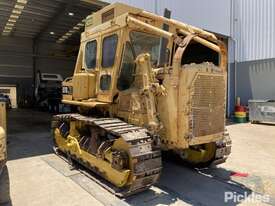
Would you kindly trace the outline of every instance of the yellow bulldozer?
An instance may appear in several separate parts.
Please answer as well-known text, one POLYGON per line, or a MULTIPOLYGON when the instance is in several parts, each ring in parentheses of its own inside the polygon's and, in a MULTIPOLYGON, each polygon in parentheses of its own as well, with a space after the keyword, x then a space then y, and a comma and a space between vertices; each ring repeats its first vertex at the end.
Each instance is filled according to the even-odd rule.
POLYGON ((161 151, 173 151, 185 161, 195 166, 224 163, 230 153, 231 147, 231 141, 225 129, 225 121, 227 66, 227 50, 225 44, 213 34, 190 25, 119 3, 115 3, 104 8, 86 18, 85 30, 81 35, 81 43, 73 76, 63 81, 63 103, 78 107, 78 113, 55 115, 52 122, 55 150, 66 155, 70 160, 78 162, 98 175, 114 188, 115 193, 122 196, 130 195, 148 188, 159 179, 162 167, 161 156, 161 151))
POLYGON ((0 204, 9 202, 10 198, 9 191, 9 177, 7 168, 6 164, 7 158, 7 145, 6 132, 5 132, 7 127, 6 124, 6 101, 0 98, 0 204))

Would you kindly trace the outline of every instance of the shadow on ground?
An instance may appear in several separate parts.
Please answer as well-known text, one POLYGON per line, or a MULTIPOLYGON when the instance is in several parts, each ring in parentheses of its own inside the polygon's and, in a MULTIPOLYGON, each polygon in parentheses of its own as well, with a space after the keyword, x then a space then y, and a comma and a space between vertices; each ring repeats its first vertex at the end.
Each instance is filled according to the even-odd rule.
POLYGON ((273 122, 254 122, 256 123, 251 123, 257 125, 262 125, 274 127, 275 125, 275 123, 273 122))
POLYGON ((12 204, 10 196, 10 177, 8 168, 5 166, 2 170, 0 174, 0 206, 11 206, 12 204), (4 196, 1 196, 2 195, 4 196))
POLYGON ((84 173, 74 169, 79 168, 83 171, 84 168, 76 164, 73 171, 71 170, 69 165, 65 161, 53 154, 41 157, 45 162, 64 176, 72 180, 104 205, 109 206, 129 206, 127 205, 140 206, 171 205, 173 204, 178 205, 218 206, 226 204, 232 206, 239 204, 232 201, 225 202, 224 200, 225 192, 235 193, 235 195, 249 196, 252 192, 249 188, 239 183, 232 180, 230 176, 233 172, 220 168, 215 168, 199 170, 187 167, 174 159, 170 160, 164 159, 162 176, 157 184, 145 191, 123 199, 116 197, 98 184, 90 179, 97 176, 89 172, 88 177, 86 174, 86 169, 84 173))
MULTIPOLYGON (((75 174, 67 177, 71 178, 88 192, 95 197, 101 198, 101 202, 106 205, 132 205, 136 206, 155 205, 169 205, 174 203, 178 205, 220 206, 225 204, 224 198, 226 192, 232 192, 235 194, 248 195, 253 192, 244 185, 238 182, 233 181, 230 176, 232 172, 221 168, 209 168, 201 170, 196 170, 185 165, 176 156, 169 153, 164 153, 162 175, 158 184, 154 186, 149 190, 127 198, 123 200, 116 198, 106 191, 96 195, 97 192, 104 190, 98 185, 92 183, 90 187, 86 187, 89 180, 83 179, 75 174), (112 201, 106 203, 108 195, 112 201)), ((50 129, 51 114, 29 110, 9 111, 8 125, 9 125, 8 133, 9 149, 8 159, 11 160, 48 154, 52 155, 52 143, 50 129)), ((226 205, 233 206, 237 204, 230 200, 226 205)))
POLYGON ((12 160, 17 159, 24 158, 41 155, 52 153, 52 145, 50 127, 51 115, 47 113, 37 111, 29 110, 22 110, 10 110, 8 113, 8 160, 12 160))
POLYGON ((226 192, 231 192, 236 194, 249 196, 252 192, 248 187, 232 180, 231 180, 230 176, 232 172, 221 168, 208 168, 201 170, 194 169, 185 164, 175 156, 165 152, 163 163, 163 171, 159 182, 156 186, 157 188, 153 190, 152 189, 132 197, 127 198, 125 201, 131 205, 160 205, 158 204, 168 205, 175 203, 181 205, 198 205, 202 206, 204 205, 219 206, 224 204, 233 206, 239 204, 232 201, 225 202, 224 198, 226 192))

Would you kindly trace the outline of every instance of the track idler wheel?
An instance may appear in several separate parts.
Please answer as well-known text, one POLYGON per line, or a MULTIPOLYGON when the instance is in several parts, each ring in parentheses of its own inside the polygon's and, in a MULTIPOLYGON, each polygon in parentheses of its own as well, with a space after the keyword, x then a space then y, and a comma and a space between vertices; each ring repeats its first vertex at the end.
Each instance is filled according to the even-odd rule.
POLYGON ((193 166, 205 165, 210 164, 213 159, 215 158, 216 146, 215 142, 211 142, 213 143, 202 144, 204 145, 198 145, 190 148, 183 151, 179 152, 180 157, 185 161, 193 166))

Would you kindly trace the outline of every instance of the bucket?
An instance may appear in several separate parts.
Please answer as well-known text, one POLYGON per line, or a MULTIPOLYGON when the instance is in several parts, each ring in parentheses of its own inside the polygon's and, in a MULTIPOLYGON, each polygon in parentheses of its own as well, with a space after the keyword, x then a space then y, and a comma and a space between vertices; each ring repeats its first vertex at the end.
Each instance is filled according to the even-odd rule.
POLYGON ((236 105, 238 106, 235 106, 234 121, 234 122, 239 123, 243 123, 247 122, 247 118, 246 109, 244 106, 236 105))
POLYGON ((247 114, 246 116, 246 112, 235 112, 234 115, 235 117, 242 118, 246 118, 247 114))
POLYGON ((237 123, 246 123, 247 122, 247 118, 245 117, 234 117, 234 122, 237 123))
POLYGON ((235 112, 246 112, 246 108, 243 106, 235 106, 235 112))

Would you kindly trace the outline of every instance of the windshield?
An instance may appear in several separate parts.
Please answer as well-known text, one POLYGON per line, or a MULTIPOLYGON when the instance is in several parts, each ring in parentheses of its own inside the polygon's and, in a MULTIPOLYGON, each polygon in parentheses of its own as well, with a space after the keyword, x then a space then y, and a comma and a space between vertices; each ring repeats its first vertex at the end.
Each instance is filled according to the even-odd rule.
POLYGON ((136 56, 143 53, 149 53, 151 57, 151 62, 153 66, 156 66, 158 61, 159 54, 160 40, 161 39, 160 37, 145 33, 141 32, 133 31, 130 33, 130 37, 134 52, 136 56))

